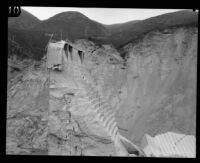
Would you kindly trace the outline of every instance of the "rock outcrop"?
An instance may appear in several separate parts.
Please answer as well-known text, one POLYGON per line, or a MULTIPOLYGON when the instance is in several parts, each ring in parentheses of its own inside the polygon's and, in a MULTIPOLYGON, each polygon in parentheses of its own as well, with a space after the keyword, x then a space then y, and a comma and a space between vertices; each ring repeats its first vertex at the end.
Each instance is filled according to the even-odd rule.
POLYGON ((39 70, 35 69, 33 65, 25 69, 21 69, 17 74, 10 73, 9 77, 13 79, 12 83, 8 83, 7 98, 7 125, 6 136, 7 134, 6 141, 6 154, 21 154, 36 155, 47 154, 48 148, 47 143, 48 125, 47 127, 48 117, 48 82, 43 63, 39 70))
POLYGON ((137 42, 126 45, 123 50, 127 53, 128 57, 127 62, 127 76, 126 83, 124 83, 124 88, 126 91, 126 97, 121 104, 119 108, 118 121, 119 126, 126 129, 121 131, 124 135, 135 142, 139 143, 145 132, 153 136, 159 133, 162 133, 168 131, 173 131, 182 133, 196 135, 196 98, 197 64, 197 35, 198 33, 197 28, 188 27, 182 28, 167 29, 163 31, 156 31, 149 33, 137 42))

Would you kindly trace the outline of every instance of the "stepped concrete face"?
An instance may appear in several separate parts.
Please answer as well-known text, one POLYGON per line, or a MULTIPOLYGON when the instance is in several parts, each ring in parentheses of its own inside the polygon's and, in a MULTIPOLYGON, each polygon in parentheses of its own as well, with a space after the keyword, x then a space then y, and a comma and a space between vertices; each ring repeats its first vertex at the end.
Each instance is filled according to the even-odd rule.
MULTIPOLYGON (((74 123, 77 123, 78 128, 73 128, 73 132, 71 136, 76 139, 79 139, 79 141, 85 141, 79 135, 84 134, 88 137, 92 137, 97 140, 95 147, 98 152, 99 150, 99 155, 109 155, 128 156, 128 152, 120 140, 121 134, 120 136, 115 118, 115 111, 112 107, 107 101, 101 93, 95 80, 90 74, 85 67, 87 67, 79 60, 83 59, 78 56, 77 50, 72 49, 69 55, 73 55, 73 60, 68 60, 66 56, 64 56, 64 67, 63 71, 59 72, 54 71, 50 71, 50 83, 54 83, 55 87, 53 89, 53 94, 50 88, 50 95, 54 95, 50 99, 50 117, 49 126, 51 134, 56 135, 63 138, 65 148, 63 149, 61 153, 63 152, 68 155, 74 155, 76 151, 71 143, 70 144, 71 138, 69 141, 65 138, 68 131, 68 126, 70 126, 70 123, 66 124, 65 129, 62 133, 60 133, 62 122, 56 122, 56 119, 59 120, 54 113, 58 109, 58 105, 59 101, 63 99, 62 95, 67 94, 67 92, 62 91, 62 92, 54 90, 62 88, 66 88, 70 89, 74 82, 74 95, 71 99, 70 106, 60 101, 59 108, 65 108, 65 111, 69 111, 72 116, 70 121, 74 121, 74 123), (104 145, 103 141, 111 142, 106 144, 108 151, 101 152, 101 148, 98 147, 104 145), (57 98, 55 92, 60 92, 60 96, 57 93, 57 98), (65 83, 65 86, 61 84, 59 83, 65 83), (57 100, 57 104, 55 103, 57 100)), ((75 147, 84 155, 84 151, 81 143, 75 147)), ((52 146, 50 146, 51 152, 48 154, 53 154, 54 149, 53 142, 49 140, 52 146)), ((60 148, 55 150, 61 150, 60 148)))
MULTIPOLYGON (((128 153, 125 148, 120 141, 117 125, 114 116, 108 116, 106 113, 109 111, 113 112, 112 111, 111 107, 108 106, 107 108, 100 107, 101 100, 99 99, 100 97, 99 95, 99 98, 97 93, 97 100, 93 101, 95 102, 90 104, 93 105, 95 105, 95 107, 90 107, 90 112, 93 112, 95 115, 97 119, 97 122, 101 124, 98 125, 101 127, 100 130, 106 130, 106 134, 111 137, 111 142, 112 140, 115 146, 115 150, 117 155, 120 156, 128 156, 128 153), (103 112, 95 112, 96 109, 98 109, 102 111, 103 112), (112 129, 111 127, 112 124, 112 129), (114 131, 116 132, 113 132, 114 131)), ((91 93, 96 90, 93 88, 92 90, 93 85, 89 87, 92 89, 86 90, 86 92, 91 92, 91 93)), ((81 86, 87 88, 88 86, 87 82, 82 81, 85 83, 81 86)), ((91 98, 95 98, 95 96, 91 95, 90 94, 91 98)), ((84 112, 84 110, 80 110, 80 112, 84 112)), ((83 75, 80 73, 81 76, 78 79, 83 75)), ((90 125, 92 126, 93 124, 91 123, 90 125)), ((77 73, 79 74, 79 72, 74 72, 77 73)), ((78 71, 78 69, 75 70, 78 71)), ((73 114, 73 109, 72 112, 73 114)), ((82 82, 81 80, 80 82, 82 82)), ((82 109, 84 109, 83 107, 82 109)))
MULTIPOLYGON (((96 109, 92 106, 99 100, 93 100, 93 95, 86 93, 94 93, 90 85, 88 91, 81 82, 86 78, 80 70, 84 68, 82 64, 79 60, 80 59, 78 55, 77 50, 72 50, 73 60, 68 60, 66 56, 64 56, 64 67, 63 71, 59 72, 55 71, 50 71, 50 96, 49 107, 50 111, 49 128, 50 134, 55 136, 48 140, 49 144, 49 155, 53 155, 56 153, 60 155, 115 155, 115 148, 106 130, 104 129, 99 118, 93 110, 96 109), (72 116, 67 119, 60 120, 59 114, 64 115, 69 112, 72 116), (56 141, 55 143, 55 138, 62 140, 62 143, 58 146, 56 141), (68 98, 69 102, 65 103, 68 98), (68 94, 74 94, 71 96, 68 94), (67 136, 69 132, 71 134, 67 136)), ((89 78, 90 84, 93 83, 89 78)))

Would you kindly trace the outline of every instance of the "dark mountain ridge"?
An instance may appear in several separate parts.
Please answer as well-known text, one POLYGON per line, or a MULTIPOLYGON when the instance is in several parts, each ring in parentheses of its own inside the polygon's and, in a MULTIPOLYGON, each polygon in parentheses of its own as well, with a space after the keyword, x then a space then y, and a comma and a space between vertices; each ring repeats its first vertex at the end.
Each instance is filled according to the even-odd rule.
POLYGON ((36 25, 37 24, 41 22, 38 18, 34 16, 25 10, 22 9, 21 14, 19 17, 9 17, 8 20, 8 26, 9 28, 24 29, 29 29, 36 25))
POLYGON ((132 25, 129 29, 130 30, 126 30, 116 33, 112 34, 108 39, 109 41, 107 42, 112 42, 112 43, 115 47, 119 48, 132 41, 141 37, 145 34, 152 31, 157 30, 163 30, 168 28, 184 26, 197 26, 198 24, 198 14, 194 12, 190 11, 179 11, 177 12, 169 13, 146 19, 133 24, 132 25))
POLYGON ((33 54, 37 56, 36 58, 41 58, 45 53, 45 48, 49 38, 45 34, 49 33, 53 33, 54 35, 53 39, 57 40, 61 40, 61 32, 62 34, 62 39, 68 39, 72 41, 72 42, 77 39, 87 39, 101 45, 102 44, 111 44, 115 46, 118 50, 128 43, 140 38, 149 32, 156 30, 163 30, 168 28, 172 28, 182 26, 198 26, 198 13, 190 11, 181 11, 170 13, 165 14, 143 20, 137 21, 131 21, 124 23, 108 25, 105 25, 92 20, 87 17, 79 12, 72 11, 60 13, 55 15, 44 21, 40 21, 33 16, 31 17, 29 13, 23 10, 22 15, 17 18, 8 19, 8 32, 11 37, 15 35, 15 41, 19 42, 25 48, 29 49, 33 54), (19 26, 19 23, 14 24, 14 22, 19 22, 24 25, 19 26), (15 21, 12 19, 16 19, 15 21), (26 24, 30 24, 29 26, 26 24))
POLYGON ((105 36, 107 32, 107 30, 102 24, 95 22, 91 20, 87 17, 79 12, 69 11, 70 12, 65 12, 57 14, 54 16, 48 19, 43 21, 32 28, 32 30, 38 31, 42 31, 51 33, 55 33, 60 36, 61 31, 62 29, 62 35, 64 39, 67 38, 71 40, 82 38, 94 37, 101 36, 105 36))

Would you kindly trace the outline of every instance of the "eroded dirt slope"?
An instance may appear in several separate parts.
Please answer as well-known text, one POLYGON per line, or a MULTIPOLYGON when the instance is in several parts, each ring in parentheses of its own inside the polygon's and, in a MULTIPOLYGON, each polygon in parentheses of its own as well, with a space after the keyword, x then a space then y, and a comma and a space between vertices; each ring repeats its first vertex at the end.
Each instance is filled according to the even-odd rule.
POLYGON ((174 131, 182 133, 196 135, 196 82, 197 73, 196 75, 197 68, 197 28, 177 28, 175 29, 171 29, 159 32, 152 32, 148 34, 140 41, 134 44, 129 44, 123 48, 127 53, 129 57, 127 61, 127 78, 125 86, 126 92, 126 99, 122 102, 118 116, 118 121, 120 127, 127 129, 122 131, 124 135, 134 141, 139 143, 144 133, 148 133, 152 135, 168 131, 174 131))
POLYGON ((48 128, 47 124, 48 120, 48 82, 45 70, 43 64, 39 69, 35 69, 35 68, 29 65, 30 67, 24 70, 20 70, 16 75, 10 72, 10 76, 16 76, 10 84, 7 89, 7 119, 6 142, 6 154, 27 154, 32 155, 36 154, 38 155, 43 154, 47 154, 48 147, 47 140, 48 128))

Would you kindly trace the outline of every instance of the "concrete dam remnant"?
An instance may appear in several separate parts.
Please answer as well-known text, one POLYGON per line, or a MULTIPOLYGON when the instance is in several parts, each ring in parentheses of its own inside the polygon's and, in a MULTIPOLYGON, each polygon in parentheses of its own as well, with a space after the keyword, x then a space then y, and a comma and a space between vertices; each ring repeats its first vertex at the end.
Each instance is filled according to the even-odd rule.
POLYGON ((84 57, 84 52, 73 47, 68 43, 63 41, 59 41, 61 42, 50 42, 48 43, 47 56, 47 66, 49 69, 53 69, 57 68, 58 70, 62 70, 63 68, 64 56, 66 59, 65 61, 69 62, 67 63, 73 62, 73 56, 75 60, 76 58, 78 53, 79 58, 80 56, 79 60, 82 64, 84 57))
MULTIPOLYGON (((62 41, 55 43, 49 43, 47 55, 48 68, 50 72, 50 84, 52 79, 59 84, 61 79, 63 83, 71 82, 72 87, 68 85, 62 87, 57 86, 53 87, 54 93, 56 89, 74 89, 74 95, 71 101, 71 106, 68 111, 71 113, 73 118, 84 123, 87 127, 89 134, 96 135, 100 138, 101 137, 105 137, 112 142, 113 145, 114 155, 121 156, 128 156, 129 154, 124 144, 123 143, 124 141, 130 144, 135 152, 139 155, 143 155, 143 152, 139 148, 139 147, 129 140, 121 135, 118 130, 117 124, 115 118, 115 112, 109 104, 106 99, 102 94, 99 89, 97 89, 90 74, 86 70, 84 62, 84 55, 85 55, 83 51, 64 41, 62 41), (56 65, 58 65, 63 68, 58 69, 61 71, 58 75, 55 69, 56 65), (95 128, 98 128, 98 130, 103 130, 97 133, 95 128), (68 74, 72 74, 71 79, 70 78, 68 74), (93 115, 93 117, 90 116, 93 115)), ((50 108, 55 109, 53 106, 53 101, 50 100, 50 108)), ((65 102, 62 106, 66 109, 67 105, 65 102)), ((50 90, 50 96, 51 94, 51 88, 50 90)), ((75 148, 81 148, 80 146, 75 148)), ((53 111, 52 114, 53 117, 53 111)), ((134 156, 134 154, 131 155, 134 156)))

